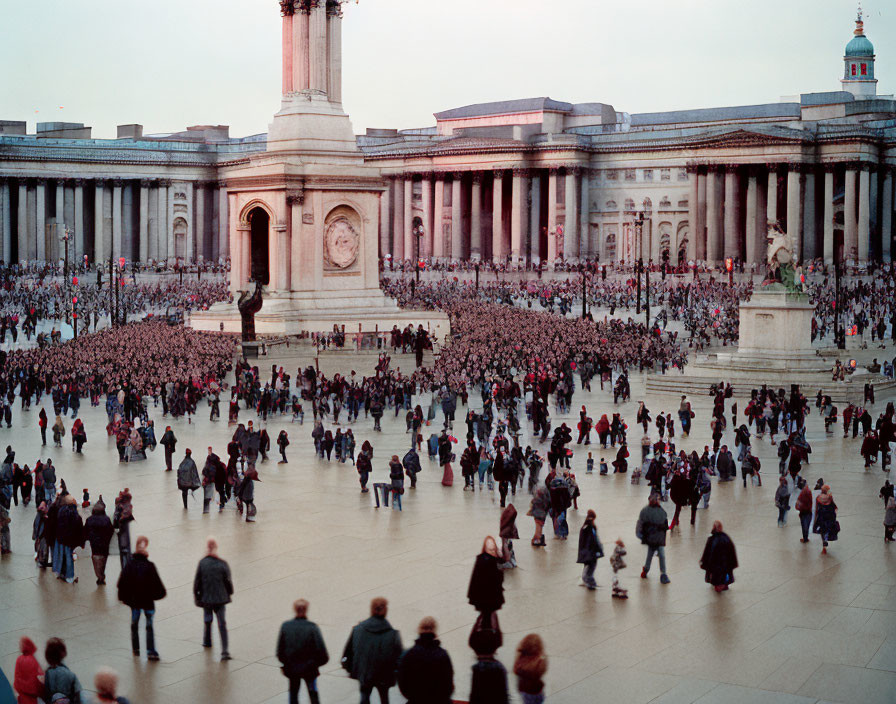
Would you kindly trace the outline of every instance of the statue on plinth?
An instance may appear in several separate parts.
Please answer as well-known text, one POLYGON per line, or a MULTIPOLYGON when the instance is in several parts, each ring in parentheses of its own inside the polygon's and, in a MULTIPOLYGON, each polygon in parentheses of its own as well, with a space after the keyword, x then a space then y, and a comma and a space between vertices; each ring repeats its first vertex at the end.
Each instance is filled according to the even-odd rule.
POLYGON ((775 222, 768 225, 767 238, 767 274, 763 285, 778 283, 784 286, 788 293, 798 293, 802 291, 797 270, 797 262, 795 257, 793 239, 775 222))
POLYGON ((259 312, 263 306, 262 285, 259 280, 255 280, 255 288, 254 292, 242 291, 237 304, 241 317, 242 342, 256 342, 255 323, 255 314, 259 312))

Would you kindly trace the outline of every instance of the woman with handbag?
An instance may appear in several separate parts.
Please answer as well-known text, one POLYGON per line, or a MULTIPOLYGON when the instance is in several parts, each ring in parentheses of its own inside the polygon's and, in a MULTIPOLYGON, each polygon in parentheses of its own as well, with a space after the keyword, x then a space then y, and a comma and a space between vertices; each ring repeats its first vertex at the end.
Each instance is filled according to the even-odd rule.
POLYGON ((594 573, 598 559, 603 556, 603 548, 599 539, 595 523, 596 515, 595 510, 589 510, 585 521, 580 531, 578 549, 577 563, 584 565, 582 578, 583 586, 593 591, 598 587, 594 577, 594 573))
POLYGON ((837 507, 830 492, 831 488, 827 484, 822 487, 821 492, 816 498, 815 522, 814 523, 813 532, 821 535, 823 543, 822 554, 827 554, 827 546, 829 541, 837 541, 840 527, 836 517, 837 507))

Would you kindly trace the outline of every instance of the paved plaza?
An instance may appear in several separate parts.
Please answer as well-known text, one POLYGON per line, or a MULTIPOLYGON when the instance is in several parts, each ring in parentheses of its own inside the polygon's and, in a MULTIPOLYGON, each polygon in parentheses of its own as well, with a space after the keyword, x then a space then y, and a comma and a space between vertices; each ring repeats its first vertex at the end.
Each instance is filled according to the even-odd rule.
MULTIPOLYGON (((41 646, 53 635, 68 643, 68 664, 88 688, 98 667, 109 665, 121 674, 121 693, 142 704, 286 702, 286 684, 273 653, 280 622, 291 617, 291 603, 301 596, 311 601, 309 617, 321 626, 331 657, 319 681, 324 703, 357 702, 357 687, 338 664, 351 627, 367 616, 370 598, 384 595, 390 602, 389 618, 409 647, 421 616, 433 615, 455 666, 456 699, 467 698, 473 655, 466 642, 476 614, 465 598, 470 572, 485 535, 498 533, 498 491, 463 492, 458 465, 453 488, 440 486, 441 472, 423 453, 418 489, 405 493, 403 512, 374 508, 373 493, 361 495, 353 466, 314 458, 309 403, 304 427, 277 418, 266 425, 273 442, 282 427, 290 432, 289 464, 259 463, 261 483, 256 486, 257 523, 247 525, 230 503, 222 514, 201 515, 201 491, 184 511, 173 473, 165 473, 161 447, 145 462, 119 465, 112 438, 106 438, 104 409, 81 407, 89 439, 82 457, 72 454, 67 437, 62 448, 40 447, 36 410, 15 413, 13 430, 0 430, 0 443, 13 443, 19 463, 51 456, 72 494, 89 487, 94 502, 101 493, 111 513, 114 496, 127 485, 135 498, 132 538, 144 533, 169 595, 157 604, 156 637, 161 663, 130 656, 128 608, 116 601, 117 558, 109 559, 108 587, 95 586, 87 548, 75 565, 79 583, 72 586, 35 567, 31 537, 34 506, 11 508, 13 553, 0 563, 0 666, 11 677, 20 636, 28 635, 41 646), (202 649, 202 612, 193 605, 192 580, 208 534, 218 537, 221 556, 230 562, 236 592, 227 612, 233 661, 220 664, 217 637, 212 651, 202 649)), ((815 407, 807 421, 812 463, 802 471, 812 486, 820 476, 832 487, 843 532, 824 557, 817 536, 803 546, 794 510, 786 528, 777 528, 774 501, 778 459, 767 439, 753 442, 766 476, 762 487, 714 483, 710 507, 669 535, 667 555, 671 585, 661 586, 656 565, 647 580, 638 579, 646 550, 634 536, 636 518, 648 495, 647 485, 632 486, 627 476, 585 476, 586 451, 577 446, 573 464, 582 492, 578 511, 570 511, 570 541, 549 540, 546 549, 530 548, 529 493, 517 494, 519 539, 515 545, 519 568, 505 573, 506 604, 499 614, 505 642, 497 657, 511 670, 517 642, 532 630, 543 636, 550 661, 546 682, 549 702, 739 703, 893 702, 896 690, 896 557, 883 540, 880 468, 863 470, 857 440, 826 437, 815 407), (621 536, 629 551, 622 584, 629 588, 629 601, 612 600, 608 560, 598 561, 596 593, 580 588, 575 539, 588 508, 594 508, 605 551, 621 536), (718 595, 705 582, 697 563, 714 519, 722 520, 737 547, 740 564, 732 590, 718 595)), ((162 420, 160 408, 151 410, 159 436, 170 421, 178 438, 176 463, 190 447, 200 467, 209 444, 222 456, 233 429, 225 421, 210 423, 204 401, 197 422, 162 420)), ((404 418, 388 412, 381 435, 363 418, 353 425, 358 447, 369 438, 375 447, 372 481, 388 481, 388 459, 409 447, 404 418)), ((700 449, 709 443, 710 396, 691 397, 697 415, 690 439, 676 438, 680 450, 700 449)), ((553 418, 574 425, 582 402, 593 418, 612 409, 612 394, 595 385, 593 393, 576 392, 571 416, 553 418)), ((322 371, 371 373, 376 357, 336 352, 320 359, 322 371)), ((634 422, 636 402, 643 397, 644 376, 632 376, 632 402, 618 407, 629 425, 634 461, 641 434, 634 422)), ((656 395, 646 398, 652 412, 677 410, 677 397, 656 395)), ((262 375, 271 363, 285 363, 293 374, 311 358, 261 359, 262 375)), ((392 363, 410 371, 412 356, 399 356, 392 363)), ((593 444, 594 458, 613 457, 593 444)), ((256 417, 241 410, 240 421, 256 417)), ((887 399, 878 399, 875 418, 887 399)))

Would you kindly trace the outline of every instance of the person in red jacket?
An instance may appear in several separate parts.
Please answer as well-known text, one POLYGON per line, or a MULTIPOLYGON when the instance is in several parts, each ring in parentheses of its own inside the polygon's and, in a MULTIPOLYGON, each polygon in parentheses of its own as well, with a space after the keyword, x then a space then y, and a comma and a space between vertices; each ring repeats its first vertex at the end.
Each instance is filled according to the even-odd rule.
POLYGON ((37 649, 33 641, 23 636, 20 640, 20 650, 22 654, 17 658, 15 666, 13 688, 18 695, 17 704, 38 704, 38 698, 44 695, 43 669, 34 655, 37 649))

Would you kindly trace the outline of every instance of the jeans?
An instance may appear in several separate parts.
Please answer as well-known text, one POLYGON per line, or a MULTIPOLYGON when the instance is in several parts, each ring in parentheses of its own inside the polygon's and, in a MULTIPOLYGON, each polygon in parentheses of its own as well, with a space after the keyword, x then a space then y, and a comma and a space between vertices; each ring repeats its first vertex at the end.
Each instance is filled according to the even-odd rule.
POLYGON ((204 617, 204 626, 203 647, 211 647, 211 629, 213 617, 217 616, 218 627, 222 648, 222 652, 228 652, 228 635, 225 617, 225 604, 203 607, 204 617))
POLYGON ((559 514, 556 521, 557 526, 557 530, 556 532, 559 537, 567 537, 569 533, 569 529, 568 524, 566 518, 566 512, 565 510, 559 514))
POLYGON ((812 512, 800 512, 800 520, 802 531, 803 539, 808 541, 812 518, 812 512))
POLYGON ((389 495, 391 492, 391 485, 384 483, 375 483, 373 486, 376 503, 376 507, 380 508, 380 491, 382 491, 383 499, 383 503, 385 507, 389 507, 389 495))
POLYGON ((779 507, 779 511, 778 520, 779 523, 786 523, 786 516, 789 509, 786 507, 779 507))
POLYGON ((58 564, 54 559, 54 569, 60 577, 64 578, 71 583, 74 579, 74 572, 73 549, 57 542, 59 560, 58 564))
POLYGON ((535 694, 521 692, 520 694, 523 704, 542 704, 545 700, 545 696, 543 692, 535 694))
MULTIPOLYGON (((299 700, 299 692, 303 678, 289 679, 289 696, 288 700, 289 704, 298 704, 299 700)), ((311 704, 319 704, 319 695, 317 687, 317 678, 313 679, 304 679, 310 698, 311 704)))
POLYGON ((401 493, 397 490, 392 490, 392 509, 400 511, 402 510, 401 493))
POLYGON ((360 690, 361 695, 360 704, 370 704, 370 696, 374 688, 375 687, 379 695, 381 704, 388 704, 389 700, 389 694, 388 694, 390 687, 387 685, 372 685, 367 687, 362 686, 360 690))
POLYGON ((593 588, 597 586, 594 578, 594 574, 596 567, 596 561, 585 563, 584 564, 582 579, 586 586, 593 588))
MULTIPOLYGON (((154 644, 153 618, 155 609, 149 610, 142 610, 145 616, 146 624, 146 644, 147 654, 152 655, 157 655, 154 644)), ((141 609, 131 607, 132 616, 131 631, 132 649, 135 654, 138 654, 140 649, 138 633, 139 620, 141 612, 141 609)))
POLYGON ((665 551, 664 546, 647 546, 647 555, 644 567, 644 572, 648 573, 650 568, 654 554, 658 555, 662 575, 666 574, 665 551))

